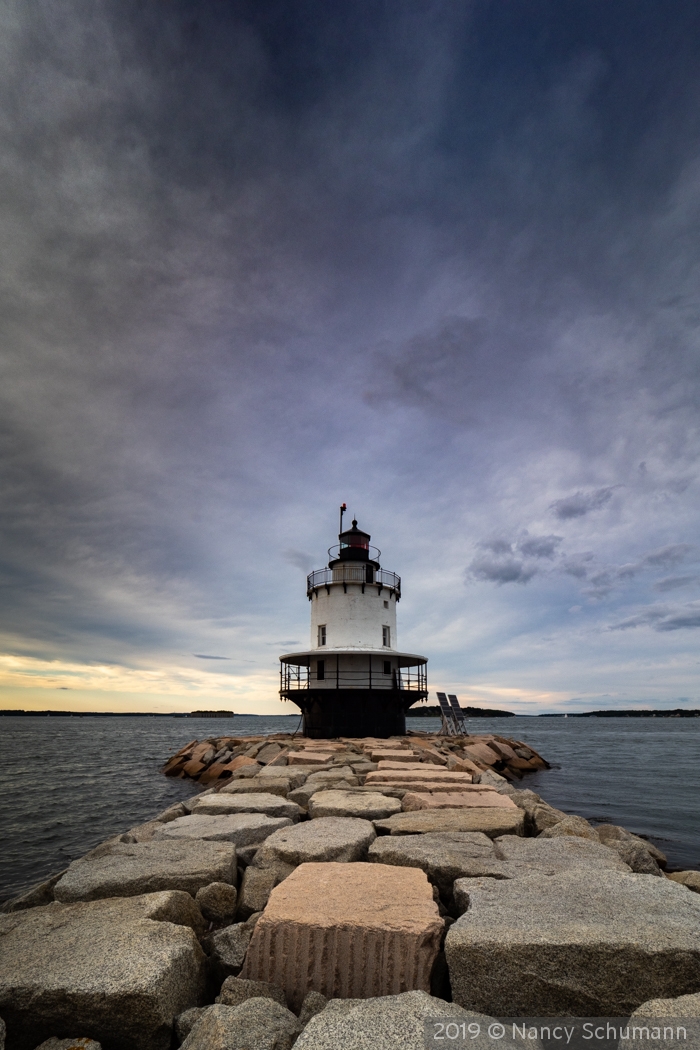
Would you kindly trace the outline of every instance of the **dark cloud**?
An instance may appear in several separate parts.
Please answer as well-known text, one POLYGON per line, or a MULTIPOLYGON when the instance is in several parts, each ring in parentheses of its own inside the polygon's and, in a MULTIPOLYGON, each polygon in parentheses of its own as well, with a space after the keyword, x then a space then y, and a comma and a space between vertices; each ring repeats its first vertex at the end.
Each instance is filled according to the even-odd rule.
POLYGON ((697 545, 686 543, 677 543, 662 547, 645 555, 642 560, 642 564, 649 566, 667 568, 674 566, 688 560, 697 560, 698 550, 697 545))
POLYGON ((667 632, 691 628, 700 628, 700 602, 694 602, 681 606, 651 606, 609 627, 610 631, 623 630, 641 626, 651 626, 656 632, 667 632))
POLYGON ((663 593, 700 581, 700 577, 696 575, 688 575, 686 576, 665 577, 652 584, 655 591, 663 593))
POLYGON ((536 566, 527 566, 524 562, 513 557, 503 556, 499 558, 483 554, 473 559, 466 571, 467 579, 491 582, 501 585, 507 583, 527 583, 537 572, 536 566))
POLYGON ((531 536, 527 535, 520 539, 517 544, 518 550, 524 554, 531 557, 553 559, 558 547, 561 543, 563 538, 559 536, 553 535, 531 536))
POLYGON ((228 657, 221 656, 195 653, 194 656, 199 659, 212 660, 230 660, 230 658, 228 657))
MULTIPOLYGON (((687 0, 674 5, 540 1, 528 5, 397 2, 334 5, 315 0, 152 5, 116 0, 10 1, 1 14, 0 308, 3 353, 0 368, 0 624, 7 651, 161 666, 174 654, 236 652, 270 670, 269 639, 305 631, 307 610, 298 575, 324 562, 339 502, 354 500, 407 581, 401 610, 418 646, 432 596, 412 608, 410 580, 429 591, 438 565, 463 565, 481 535, 467 578, 501 584, 542 580, 518 593, 521 612, 510 609, 515 588, 490 587, 479 615, 518 633, 546 620, 560 625, 574 579, 613 604, 627 584, 689 561, 698 527, 700 368, 697 351, 700 191, 700 8, 687 0), (604 508, 615 509, 615 529, 602 530, 604 508), (548 533, 548 505, 564 537, 548 533)), ((469 609, 440 603, 443 638, 469 609)), ((492 656, 496 667, 509 629, 499 627, 492 656)), ((449 658, 457 669, 464 647, 461 634, 449 658)))
POLYGON ((564 520, 582 517, 590 512, 601 508, 609 502, 617 486, 610 486, 586 493, 579 491, 570 496, 562 498, 553 502, 550 507, 559 519, 564 520))

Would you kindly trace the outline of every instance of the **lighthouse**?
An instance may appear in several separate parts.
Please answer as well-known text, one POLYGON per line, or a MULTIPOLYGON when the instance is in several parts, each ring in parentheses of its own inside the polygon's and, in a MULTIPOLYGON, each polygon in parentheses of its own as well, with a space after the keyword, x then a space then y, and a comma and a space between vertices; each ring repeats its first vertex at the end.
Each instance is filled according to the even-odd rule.
POLYGON ((329 549, 328 567, 312 571, 307 578, 307 597, 310 603, 311 636, 309 650, 281 655, 281 697, 296 704, 302 710, 304 735, 312 738, 325 739, 341 736, 366 736, 385 737, 405 734, 405 714, 412 705, 427 697, 426 657, 399 651, 397 635, 397 606, 401 596, 401 579, 396 573, 380 568, 381 552, 370 544, 371 535, 359 529, 355 519, 350 529, 342 530, 343 504, 338 545, 329 549))

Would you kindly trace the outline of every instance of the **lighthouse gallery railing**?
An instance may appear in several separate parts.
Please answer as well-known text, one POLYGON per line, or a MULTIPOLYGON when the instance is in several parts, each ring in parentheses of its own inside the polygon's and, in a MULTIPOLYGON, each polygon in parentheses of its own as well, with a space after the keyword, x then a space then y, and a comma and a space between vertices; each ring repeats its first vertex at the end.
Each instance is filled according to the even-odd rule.
POLYGON ((315 570, 307 576, 307 595, 309 596, 320 587, 338 583, 352 583, 364 586, 376 586, 381 589, 386 588, 396 592, 400 597, 401 589, 401 577, 393 572, 381 569, 376 570, 365 563, 350 563, 339 564, 332 568, 326 568, 315 570))
POLYGON ((422 664, 393 670, 391 674, 386 675, 379 667, 368 662, 368 667, 355 670, 343 669, 340 658, 331 656, 324 661, 324 676, 319 681, 316 671, 308 666, 283 662, 281 666, 281 693, 313 688, 336 689, 356 688, 361 689, 398 689, 404 691, 427 692, 427 674, 426 665, 422 664))

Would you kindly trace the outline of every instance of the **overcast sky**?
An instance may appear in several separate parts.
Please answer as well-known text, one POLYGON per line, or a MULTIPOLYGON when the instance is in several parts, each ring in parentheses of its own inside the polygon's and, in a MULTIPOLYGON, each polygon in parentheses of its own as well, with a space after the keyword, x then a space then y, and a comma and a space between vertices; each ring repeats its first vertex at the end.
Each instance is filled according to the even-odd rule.
POLYGON ((214 706, 268 714, 290 710, 277 700, 279 653, 307 645, 309 611, 303 574, 326 563, 342 500, 383 551, 382 565, 402 575, 398 647, 429 656, 429 686, 456 692, 462 701, 530 713, 630 706, 700 706, 700 8, 694 0, 464 0, 355 0, 347 5, 314 0, 145 0, 7 0, 0 16, 0 353, 0 707, 168 711, 214 706))

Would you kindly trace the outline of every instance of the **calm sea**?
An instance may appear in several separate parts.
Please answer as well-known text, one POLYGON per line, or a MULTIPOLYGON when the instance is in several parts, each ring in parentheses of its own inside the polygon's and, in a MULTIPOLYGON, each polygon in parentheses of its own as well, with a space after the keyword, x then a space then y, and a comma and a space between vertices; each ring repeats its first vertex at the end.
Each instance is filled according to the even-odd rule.
MULTIPOLYGON (((192 739, 225 734, 248 735, 295 730, 298 718, 238 716, 233 720, 125 717, 0 717, 0 901, 58 871, 99 842, 148 819, 173 802, 195 793, 196 785, 164 777, 158 771, 166 758, 192 739)), ((471 719, 471 732, 493 732, 525 741, 537 749, 555 768, 525 777, 523 786, 532 787, 553 805, 596 821, 613 822, 652 839, 666 852, 673 868, 700 868, 700 719, 621 719, 516 717, 507 719, 471 719)), ((409 728, 438 729, 438 720, 409 719, 409 728)))

